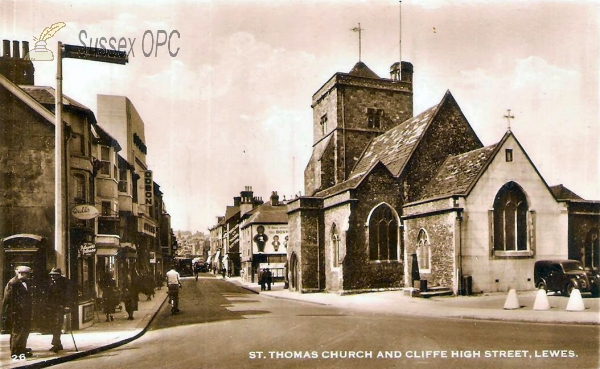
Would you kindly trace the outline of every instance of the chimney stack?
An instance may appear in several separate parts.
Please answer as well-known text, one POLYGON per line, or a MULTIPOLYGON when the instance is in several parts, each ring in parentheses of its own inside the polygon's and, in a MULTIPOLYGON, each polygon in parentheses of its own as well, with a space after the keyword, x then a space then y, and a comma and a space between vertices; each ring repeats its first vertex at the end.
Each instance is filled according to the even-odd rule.
POLYGON ((1 57, 0 58, 0 73, 16 85, 34 85, 34 67, 32 61, 23 59, 28 54, 29 43, 24 40, 22 44, 23 50, 23 54, 21 57, 20 45, 20 41, 12 41, 12 54, 9 40, 3 40, 2 43, 3 48, 1 57))
POLYGON ((272 196, 271 194, 270 201, 272 206, 276 206, 279 205, 279 197, 277 193, 277 191, 272 191, 272 196))
POLYGON ((24 59, 27 55, 29 51, 29 42, 27 41, 22 41, 22 55, 24 59))

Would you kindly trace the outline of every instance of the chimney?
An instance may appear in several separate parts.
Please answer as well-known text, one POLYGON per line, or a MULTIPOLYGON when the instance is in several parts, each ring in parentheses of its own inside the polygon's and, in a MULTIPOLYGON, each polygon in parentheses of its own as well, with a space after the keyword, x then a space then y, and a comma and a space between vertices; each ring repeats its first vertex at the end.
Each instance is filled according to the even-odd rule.
POLYGON ((401 73, 402 81, 410 83, 414 82, 413 81, 413 65, 409 62, 403 62, 405 61, 401 62, 401 73))
POLYGON ((29 51, 29 42, 27 41, 22 41, 22 55, 24 59, 27 55, 29 51))
POLYGON ((17 41, 13 40, 13 58, 18 59, 20 59, 19 41, 17 41))
POLYGON ((234 207, 239 207, 241 202, 241 197, 238 196, 233 198, 234 200, 234 207))
POLYGON ((276 206, 279 205, 279 197, 277 193, 277 191, 272 191, 272 196, 271 194, 270 201, 272 206, 276 206))
POLYGON ((390 68, 390 78, 394 81, 399 81, 401 77, 400 70, 400 63, 398 62, 396 62, 392 64, 390 68))
POLYGON ((23 56, 22 58, 19 48, 20 41, 13 41, 12 54, 11 53, 9 40, 3 40, 2 45, 3 46, 2 55, 0 58, 0 74, 4 75, 8 79, 15 84, 20 85, 34 85, 34 67, 32 61, 23 59, 27 55, 29 43, 24 41, 22 46, 23 48, 23 56))

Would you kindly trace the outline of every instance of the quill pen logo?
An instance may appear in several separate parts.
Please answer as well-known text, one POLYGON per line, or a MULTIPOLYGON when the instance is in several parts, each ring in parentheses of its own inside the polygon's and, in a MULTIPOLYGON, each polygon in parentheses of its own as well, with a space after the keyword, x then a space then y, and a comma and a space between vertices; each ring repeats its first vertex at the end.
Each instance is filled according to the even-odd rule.
POLYGON ((46 41, 52 37, 61 29, 67 25, 62 22, 57 22, 48 27, 45 28, 40 35, 39 39, 34 37, 35 42, 35 47, 28 52, 24 59, 34 61, 50 61, 54 60, 54 56, 52 52, 46 47, 47 45, 46 41))

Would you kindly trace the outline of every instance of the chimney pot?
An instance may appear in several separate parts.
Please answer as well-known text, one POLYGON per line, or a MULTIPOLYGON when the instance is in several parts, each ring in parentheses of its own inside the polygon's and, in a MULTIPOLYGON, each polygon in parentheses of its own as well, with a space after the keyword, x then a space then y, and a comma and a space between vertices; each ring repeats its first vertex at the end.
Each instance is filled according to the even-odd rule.
POLYGON ((13 39, 13 58, 18 59, 20 59, 19 41, 14 41, 13 39))
POLYGON ((6 57, 10 57, 10 41, 8 40, 3 40, 3 56, 6 57))
POLYGON ((22 41, 22 55, 24 59, 27 55, 29 51, 29 42, 27 41, 22 41))

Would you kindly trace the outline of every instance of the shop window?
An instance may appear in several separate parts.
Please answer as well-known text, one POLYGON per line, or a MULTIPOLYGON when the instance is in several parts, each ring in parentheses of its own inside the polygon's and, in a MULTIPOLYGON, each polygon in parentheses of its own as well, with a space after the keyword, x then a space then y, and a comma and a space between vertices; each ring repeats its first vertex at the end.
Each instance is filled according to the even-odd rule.
POLYGON ((391 207, 386 204, 381 204, 371 212, 368 224, 369 246, 369 259, 373 261, 378 260, 398 260, 398 223, 397 218, 391 207))

